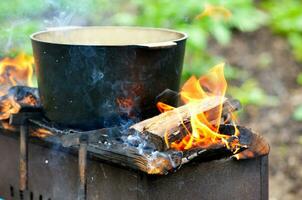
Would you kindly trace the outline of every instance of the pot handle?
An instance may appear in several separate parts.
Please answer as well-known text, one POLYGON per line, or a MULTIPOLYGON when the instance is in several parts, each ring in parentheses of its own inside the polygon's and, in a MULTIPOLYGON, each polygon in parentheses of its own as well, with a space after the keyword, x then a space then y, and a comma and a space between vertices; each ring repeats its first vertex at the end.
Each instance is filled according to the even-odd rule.
POLYGON ((177 43, 173 41, 169 41, 165 42, 151 43, 140 44, 136 45, 138 46, 151 49, 158 49, 169 48, 173 47, 177 45, 177 43))

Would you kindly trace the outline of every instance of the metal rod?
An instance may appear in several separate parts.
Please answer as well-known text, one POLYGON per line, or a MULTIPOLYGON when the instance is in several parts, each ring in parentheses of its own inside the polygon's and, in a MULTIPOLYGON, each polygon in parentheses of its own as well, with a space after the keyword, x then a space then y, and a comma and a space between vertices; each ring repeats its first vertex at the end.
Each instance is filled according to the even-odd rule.
POLYGON ((20 158, 19 169, 19 177, 20 175, 19 183, 20 191, 24 191, 27 190, 28 180, 28 140, 28 127, 26 123, 24 123, 24 124, 20 126, 20 155, 19 160, 20 158))
POLYGON ((80 183, 79 188, 79 192, 78 199, 81 200, 86 200, 87 196, 87 179, 86 175, 87 161, 87 146, 88 138, 86 137, 80 137, 80 145, 78 154, 79 158, 79 181, 80 183))

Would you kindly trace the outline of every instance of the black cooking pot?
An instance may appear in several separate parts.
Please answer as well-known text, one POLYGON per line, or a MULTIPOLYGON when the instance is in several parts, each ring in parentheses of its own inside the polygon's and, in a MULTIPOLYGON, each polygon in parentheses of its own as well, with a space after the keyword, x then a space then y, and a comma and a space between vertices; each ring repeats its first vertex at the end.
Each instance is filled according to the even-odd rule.
MULTIPOLYGON (((91 129, 123 124, 128 125, 130 120, 135 121, 147 118, 157 114, 155 97, 167 88, 178 91, 182 69, 185 48, 186 34, 172 30, 152 28, 130 27, 65 27, 36 33, 31 36, 40 96, 46 117, 55 122, 72 128, 91 129)), ((168 102, 172 105, 176 103, 176 98, 174 102, 168 102)))

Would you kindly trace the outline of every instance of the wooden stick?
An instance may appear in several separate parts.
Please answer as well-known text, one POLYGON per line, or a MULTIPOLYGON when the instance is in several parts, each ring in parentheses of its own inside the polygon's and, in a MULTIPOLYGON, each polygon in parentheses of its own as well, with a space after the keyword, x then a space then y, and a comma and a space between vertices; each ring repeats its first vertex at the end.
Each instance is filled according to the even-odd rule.
POLYGON ((196 114, 208 111, 222 104, 226 101, 226 99, 221 97, 210 97, 194 103, 190 103, 176 108, 172 110, 168 111, 156 116, 140 122, 130 127, 140 132, 148 131, 149 132, 157 135, 164 138, 165 132, 175 128, 176 127, 181 123, 187 119, 191 118, 191 112, 195 112, 196 114))
MULTIPOLYGON (((197 114, 205 112, 212 110, 222 104, 224 104, 228 99, 221 97, 214 96, 216 97, 210 97, 202 100, 198 102, 190 103, 176 108, 172 110, 168 111, 156 116, 140 122, 130 127, 130 128, 138 132, 143 135, 146 135, 146 138, 148 138, 154 142, 158 141, 157 145, 160 150, 165 149, 165 137, 168 138, 168 143, 178 140, 184 137, 188 132, 182 128, 184 123, 190 120, 191 114, 197 114)), ((229 105, 228 109, 223 110, 227 112, 231 110, 229 105)), ((214 118, 211 120, 215 120, 214 118)))

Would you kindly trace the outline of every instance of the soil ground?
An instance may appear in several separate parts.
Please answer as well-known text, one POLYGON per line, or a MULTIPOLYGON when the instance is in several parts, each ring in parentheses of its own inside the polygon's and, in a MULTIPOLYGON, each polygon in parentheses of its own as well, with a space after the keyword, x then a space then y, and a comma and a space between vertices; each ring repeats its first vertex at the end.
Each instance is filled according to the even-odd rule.
POLYGON ((252 33, 236 33, 230 45, 223 47, 212 41, 208 51, 215 55, 224 56, 227 62, 234 66, 247 71, 251 77, 257 79, 261 86, 267 93, 278 97, 280 103, 278 106, 270 107, 248 106, 244 108, 245 113, 240 123, 249 127, 263 135, 269 141, 271 148, 269 159, 269 179, 270 199, 275 200, 285 200, 302 199, 302 123, 292 120, 292 114, 297 105, 302 104, 302 87, 296 83, 297 74, 301 71, 302 65, 295 62, 287 42, 284 38, 274 35, 267 29, 262 29, 252 33), (264 56, 270 61, 264 68, 261 63, 264 56))

